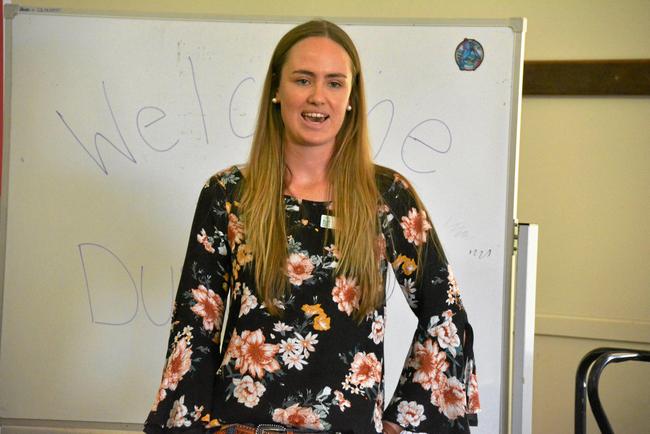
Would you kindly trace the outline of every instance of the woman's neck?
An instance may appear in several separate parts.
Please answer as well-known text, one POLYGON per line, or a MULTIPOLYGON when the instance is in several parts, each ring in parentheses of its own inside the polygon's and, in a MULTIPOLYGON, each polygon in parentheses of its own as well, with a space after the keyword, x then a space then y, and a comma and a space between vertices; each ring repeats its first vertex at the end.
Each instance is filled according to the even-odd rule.
POLYGON ((327 201, 331 200, 328 176, 328 166, 332 153, 332 147, 316 146, 312 147, 291 145, 287 144, 285 148, 284 156, 286 169, 285 176, 285 193, 297 198, 316 201, 327 201))

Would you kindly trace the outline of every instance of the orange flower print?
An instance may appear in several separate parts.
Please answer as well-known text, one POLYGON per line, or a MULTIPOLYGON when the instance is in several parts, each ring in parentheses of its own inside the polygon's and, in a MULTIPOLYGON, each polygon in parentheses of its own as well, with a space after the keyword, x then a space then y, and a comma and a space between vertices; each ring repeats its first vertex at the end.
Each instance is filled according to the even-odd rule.
POLYGON ((206 229, 201 229, 201 230, 200 234, 197 234, 197 241, 202 244, 205 250, 210 253, 214 253, 215 251, 212 244, 209 239, 205 230, 206 229))
POLYGON ((320 315, 324 315, 324 311, 321 306, 320 304, 315 304, 311 305, 305 304, 301 306, 301 310, 303 310, 307 316, 320 315))
POLYGON ((445 381, 443 381, 440 388, 436 390, 432 390, 431 403, 439 407, 439 411, 445 415, 449 420, 454 420, 465 415, 466 411, 466 398, 464 385, 456 377, 445 377, 445 381))
POLYGON ((298 286, 302 285, 303 281, 307 280, 312 277, 312 273, 314 266, 310 260, 309 256, 302 253, 292 253, 287 260, 287 275, 289 276, 289 280, 291 284, 298 286))
POLYGON ((323 430, 324 428, 320 419, 311 407, 301 407, 296 403, 285 409, 275 409, 272 416, 274 422, 287 426, 319 430, 323 430))
POLYGON ((356 278, 347 279, 346 277, 342 276, 336 278, 335 286, 332 291, 333 302, 338 303, 338 310, 344 312, 349 316, 352 314, 353 310, 359 308, 360 293, 359 289, 356 285, 356 278))
POLYGON ((262 383, 254 381, 250 376, 247 375, 240 379, 234 378, 233 383, 235 387, 233 394, 235 398, 237 398, 238 402, 249 408, 253 408, 258 405, 260 398, 266 390, 265 386, 262 383))
POLYGON ((423 421, 427 419, 424 413, 424 407, 415 401, 405 402, 407 401, 401 401, 397 409, 398 412, 397 421, 401 426, 405 427, 409 426, 417 427, 423 421))
POLYGON ((203 327, 206 331, 219 330, 221 329, 224 309, 223 301, 220 296, 211 290, 209 290, 202 285, 199 285, 197 289, 191 289, 193 298, 196 302, 190 309, 198 316, 203 318, 203 327))
POLYGON ((240 244, 243 239, 244 231, 244 225, 239 221, 238 217, 234 214, 230 213, 228 216, 228 226, 227 235, 231 249, 234 250, 236 244, 240 244))
POLYGON ((330 327, 331 318, 324 314, 321 315, 317 315, 314 319, 313 324, 314 329, 320 331, 325 331, 329 330, 331 326, 330 327))
POLYGON ((396 269, 401 266, 403 272, 406 276, 410 276, 417 269, 417 265, 414 260, 405 256, 400 254, 393 263, 393 268, 396 269))
POLYGON ((403 273, 407 276, 411 276, 410 275, 417 270, 417 266, 414 260, 406 257, 402 263, 402 269, 403 273))
POLYGON ((444 351, 439 351, 438 344, 430 339, 427 339, 424 344, 417 342, 414 347, 414 354, 409 362, 409 366, 414 368, 415 372, 413 378, 413 382, 419 383, 426 391, 436 387, 441 380, 440 376, 444 377, 444 372, 448 369, 449 364, 446 360, 446 355, 444 351))
POLYGON ((251 247, 247 244, 241 244, 237 250, 237 256, 236 254, 237 262, 240 266, 243 266, 252 260, 253 257, 251 247))
POLYGON ((426 212, 422 210, 418 212, 417 208, 411 208, 408 212, 408 216, 402 216, 400 225, 403 229, 405 238, 411 243, 417 246, 427 242, 427 231, 433 228, 427 219, 426 212))
POLYGON ((265 343, 265 337, 261 329, 253 331, 244 330, 240 336, 241 342, 241 346, 239 349, 239 356, 236 360, 235 367, 243 375, 248 373, 255 378, 263 378, 266 372, 272 373, 280 369, 280 365, 275 357, 279 350, 278 345, 265 343))
POLYGON ((359 352, 355 354, 354 359, 349 369, 350 373, 346 378, 346 382, 360 388, 370 388, 381 381, 382 365, 374 353, 359 352))
POLYGON ((478 386, 477 377, 473 372, 470 376, 469 388, 468 393, 468 413, 474 414, 479 412, 481 407, 480 402, 478 390, 478 386))

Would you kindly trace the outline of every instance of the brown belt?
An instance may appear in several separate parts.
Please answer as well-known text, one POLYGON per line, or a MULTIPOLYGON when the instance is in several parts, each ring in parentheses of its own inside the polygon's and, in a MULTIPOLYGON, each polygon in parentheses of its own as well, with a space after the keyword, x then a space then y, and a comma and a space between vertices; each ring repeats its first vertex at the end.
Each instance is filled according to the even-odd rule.
POLYGON ((223 427, 214 434, 276 434, 280 433, 287 434, 338 434, 340 433, 325 431, 311 431, 290 429, 280 425, 270 424, 264 424, 255 426, 240 424, 234 424, 223 427))

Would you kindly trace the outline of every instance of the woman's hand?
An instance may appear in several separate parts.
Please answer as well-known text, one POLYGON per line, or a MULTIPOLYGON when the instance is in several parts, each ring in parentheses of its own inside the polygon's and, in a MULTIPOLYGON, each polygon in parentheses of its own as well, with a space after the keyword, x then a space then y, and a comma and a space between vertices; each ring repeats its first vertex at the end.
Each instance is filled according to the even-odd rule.
POLYGON ((383 434, 399 434, 402 432, 402 428, 398 425, 392 422, 388 421, 383 421, 383 434))

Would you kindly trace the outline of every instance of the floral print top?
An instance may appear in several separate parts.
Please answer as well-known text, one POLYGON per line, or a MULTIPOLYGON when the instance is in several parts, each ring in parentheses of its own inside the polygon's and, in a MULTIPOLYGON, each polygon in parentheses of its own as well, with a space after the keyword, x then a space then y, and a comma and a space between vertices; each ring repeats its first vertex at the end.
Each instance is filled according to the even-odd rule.
POLYGON ((383 367, 384 307, 377 308, 360 323, 353 317, 361 299, 354 276, 334 275, 338 259, 336 246, 324 242, 334 237, 326 237, 329 204, 285 196, 288 253, 286 272, 291 285, 290 296, 273 301, 282 312, 282 317, 271 316, 256 293, 252 269, 253 253, 246 243, 245 228, 239 217, 238 196, 243 177, 238 168, 233 167, 210 178, 200 194, 174 308, 166 362, 156 398, 144 428, 147 433, 173 432, 202 433, 229 423, 280 424, 290 427, 360 434, 382 433, 382 420, 394 421, 407 432, 442 433, 469 433, 468 414, 478 412, 479 404, 471 343, 472 335, 451 268, 426 241, 432 228, 424 210, 418 208, 409 184, 397 173, 378 170, 377 180, 382 199, 377 211, 382 231, 380 246, 385 246, 383 269, 391 265, 409 305, 418 318, 418 326, 398 386, 390 403, 384 411, 383 367), (221 352, 219 345, 229 293, 231 302, 221 352), (420 257, 416 248, 424 244, 420 257), (415 281, 419 267, 421 278, 415 281))

